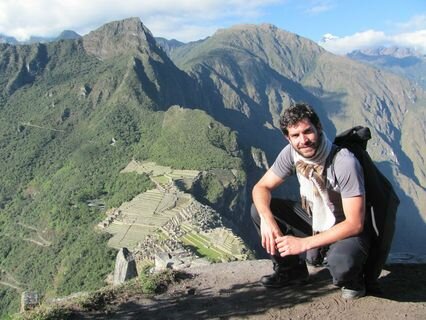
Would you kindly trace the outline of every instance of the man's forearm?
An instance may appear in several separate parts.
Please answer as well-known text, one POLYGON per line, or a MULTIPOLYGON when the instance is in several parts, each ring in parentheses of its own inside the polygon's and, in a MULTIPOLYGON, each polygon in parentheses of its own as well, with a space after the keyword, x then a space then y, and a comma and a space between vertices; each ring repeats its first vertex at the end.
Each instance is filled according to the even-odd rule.
POLYGON ((342 199, 343 208, 345 215, 345 220, 335 225, 329 229, 315 235, 304 238, 300 238, 292 236, 284 236, 276 239, 277 246, 281 256, 300 254, 310 249, 316 248, 328 245, 352 236, 357 235, 363 231, 365 208, 364 196, 359 196, 355 197, 342 199))
POLYGON ((261 218, 266 219, 274 218, 273 217, 270 207, 271 197, 272 199, 271 193, 267 188, 256 185, 253 189, 252 195, 253 201, 253 202, 261 218))
POLYGON ((355 225, 346 220, 337 224, 328 230, 303 239, 306 244, 306 250, 307 250, 324 246, 331 244, 337 241, 342 240, 349 237, 354 236, 362 232, 362 225, 361 227, 357 224, 355 225))

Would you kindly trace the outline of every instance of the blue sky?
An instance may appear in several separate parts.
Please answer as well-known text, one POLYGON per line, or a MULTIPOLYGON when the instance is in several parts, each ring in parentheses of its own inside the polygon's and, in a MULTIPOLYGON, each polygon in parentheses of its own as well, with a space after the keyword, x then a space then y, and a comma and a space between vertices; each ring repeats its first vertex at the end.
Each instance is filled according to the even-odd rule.
POLYGON ((32 35, 41 36, 55 36, 65 29, 71 29, 83 35, 107 22, 132 17, 140 17, 143 23, 151 30, 154 35, 186 42, 200 39, 213 34, 217 29, 243 23, 271 23, 282 29, 293 32, 319 43, 330 51, 341 54, 360 48, 383 45, 388 46, 395 45, 414 48, 426 54, 426 0, 276 0, 121 0, 0 0, 0 33, 12 36, 23 41, 32 35), (325 34, 328 42, 320 42, 325 34))

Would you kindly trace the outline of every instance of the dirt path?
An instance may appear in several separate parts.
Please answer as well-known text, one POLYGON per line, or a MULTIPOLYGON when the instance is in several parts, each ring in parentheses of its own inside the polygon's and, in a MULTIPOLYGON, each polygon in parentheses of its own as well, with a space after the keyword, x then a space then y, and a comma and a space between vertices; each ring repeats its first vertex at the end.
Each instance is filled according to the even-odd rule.
POLYGON ((234 263, 218 264, 190 270, 194 276, 170 288, 167 293, 148 299, 132 297, 117 306, 111 314, 88 314, 78 319, 172 319, 176 320, 209 319, 322 319, 359 319, 363 320, 384 319, 426 319, 426 265, 394 265, 383 271, 380 283, 385 292, 383 297, 370 296, 354 301, 343 301, 340 297, 340 291, 331 285, 329 273, 326 269, 310 268, 311 278, 307 285, 282 289, 265 289, 257 282, 262 275, 270 273, 271 265, 269 261, 259 260, 234 263))

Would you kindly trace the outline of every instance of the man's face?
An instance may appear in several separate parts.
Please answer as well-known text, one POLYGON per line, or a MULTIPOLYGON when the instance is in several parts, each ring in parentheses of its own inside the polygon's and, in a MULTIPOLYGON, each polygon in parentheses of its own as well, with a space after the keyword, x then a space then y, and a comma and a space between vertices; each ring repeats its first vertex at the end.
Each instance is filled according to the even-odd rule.
POLYGON ((286 137, 296 151, 302 156, 306 158, 310 158, 314 156, 320 142, 321 129, 317 129, 308 119, 303 119, 297 123, 293 126, 287 128, 288 130, 288 136, 286 137))

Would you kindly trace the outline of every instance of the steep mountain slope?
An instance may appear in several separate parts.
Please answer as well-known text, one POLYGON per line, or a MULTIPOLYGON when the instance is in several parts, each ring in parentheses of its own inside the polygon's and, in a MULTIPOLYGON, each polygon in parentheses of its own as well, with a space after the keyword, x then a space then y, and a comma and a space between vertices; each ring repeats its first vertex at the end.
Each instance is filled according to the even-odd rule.
MULTIPOLYGON (((183 119, 192 119, 188 122, 173 123, 174 114, 179 108, 168 109, 175 104, 192 108, 197 100, 197 84, 186 74, 177 68, 156 44, 151 34, 137 18, 109 23, 81 39, 58 41, 53 43, 17 46, 0 44, 0 174, 2 181, 0 190, 0 313, 17 310, 20 291, 35 290, 48 297, 96 288, 103 284, 104 277, 112 270, 115 253, 107 247, 107 235, 95 231, 93 227, 103 218, 102 203, 107 207, 119 199, 126 201, 150 187, 151 183, 146 176, 134 174, 121 175, 120 171, 133 159, 152 159, 161 164, 166 164, 182 168, 207 170, 216 168, 241 171, 241 155, 234 151, 239 149, 232 132, 203 112, 190 109, 180 113, 183 119), (181 141, 192 141, 191 148, 179 148, 181 141), (177 139, 168 145, 160 142, 166 137, 177 139), (91 200, 102 205, 97 207, 88 205, 91 200), (201 133, 194 125, 205 124, 201 133), (164 119, 171 119, 173 126, 168 126, 164 119), (207 152, 190 153, 201 149, 207 152)), ((209 185, 199 194, 208 193, 209 185)))
POLYGON ((426 217, 424 161, 424 129, 425 92, 402 78, 326 52, 313 42, 268 25, 243 25, 219 31, 212 37, 196 45, 178 47, 171 55, 176 64, 200 81, 204 89, 221 93, 222 100, 209 113, 238 131, 245 146, 249 144, 265 152, 270 163, 284 143, 277 129, 277 120, 282 110, 292 101, 307 101, 318 109, 326 130, 332 137, 338 132, 358 124, 367 125, 372 129, 374 138, 369 145, 369 150, 375 160, 394 184, 402 201, 393 251, 405 251, 426 252, 426 246, 421 240, 426 230, 424 221, 426 217))

